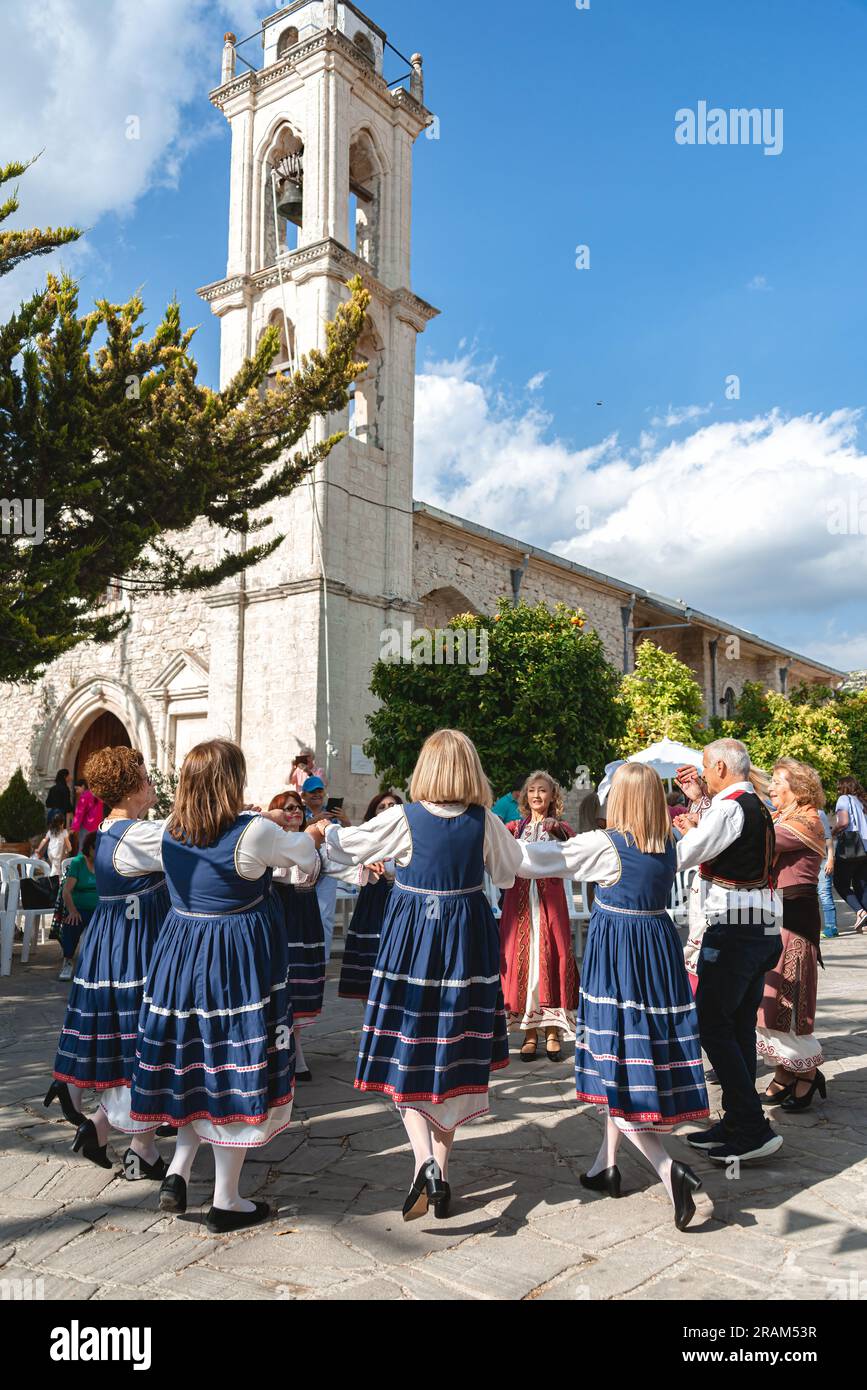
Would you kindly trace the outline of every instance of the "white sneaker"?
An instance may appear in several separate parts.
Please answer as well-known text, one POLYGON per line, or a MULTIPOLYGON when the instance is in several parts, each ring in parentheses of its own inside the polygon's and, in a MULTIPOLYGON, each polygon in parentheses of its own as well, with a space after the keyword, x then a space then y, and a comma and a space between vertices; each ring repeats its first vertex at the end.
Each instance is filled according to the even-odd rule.
POLYGON ((61 982, 68 982, 73 978, 74 966, 73 961, 65 961, 57 978, 61 982))

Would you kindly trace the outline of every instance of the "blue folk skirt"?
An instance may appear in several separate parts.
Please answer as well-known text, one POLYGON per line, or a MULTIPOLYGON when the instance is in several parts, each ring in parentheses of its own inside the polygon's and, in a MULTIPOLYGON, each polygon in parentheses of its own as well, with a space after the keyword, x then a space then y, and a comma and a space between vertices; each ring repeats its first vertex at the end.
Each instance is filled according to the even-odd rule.
POLYGON ((93 912, 83 937, 54 1064, 54 1078, 82 1088, 101 1091, 130 1086, 135 1062, 137 1026, 145 984, 155 945, 170 906, 168 891, 164 883, 134 896, 138 916, 128 916, 130 899, 110 899, 102 901, 93 912))
POLYGON ((696 1013, 677 931, 668 913, 630 915, 593 907, 583 962, 576 1030, 576 1091, 578 1099, 606 1106, 611 1117, 628 1125, 668 1127, 686 1120, 706 1118, 709 1114, 696 1013))
POLYGON ((313 888, 305 890, 276 879, 272 886, 272 897, 282 914, 288 949, 289 983, 295 1026, 302 1027, 315 1021, 322 1011, 326 971, 324 930, 317 896, 313 888))
MULTIPOLYGON (((389 1095, 398 1105, 420 1102, 435 1108, 456 1097, 487 1096, 490 1073, 509 1064, 508 1039, 499 968, 499 932, 484 893, 424 895, 395 885, 389 897, 362 1032, 355 1088, 389 1095), (436 910, 429 916, 432 899, 436 910)), ((475 1113, 483 1113, 488 1106, 481 1104, 475 1113)))
POLYGON ((347 933, 338 990, 339 997, 367 1000, 381 936, 383 920, 391 889, 391 880, 383 876, 375 882, 369 883, 361 888, 347 933))
POLYGON ((266 901, 252 909, 219 917, 188 915, 171 908, 153 955, 139 1021, 138 1053, 132 1084, 131 1113, 134 1120, 173 1124, 179 1128, 191 1123, 200 1137, 220 1146, 259 1147, 289 1124, 294 1086, 295 1053, 287 942, 281 915, 273 912, 266 901))

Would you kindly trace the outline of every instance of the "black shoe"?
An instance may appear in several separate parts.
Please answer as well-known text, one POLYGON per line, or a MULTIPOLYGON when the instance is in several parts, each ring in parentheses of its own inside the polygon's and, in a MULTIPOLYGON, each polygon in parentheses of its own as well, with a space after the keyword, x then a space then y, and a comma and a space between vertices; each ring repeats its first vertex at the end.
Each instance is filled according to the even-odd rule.
POLYGON ((790 1083, 771 1095, 766 1092, 762 1094, 761 1099, 763 1106, 769 1107, 783 1104, 793 1094, 794 1088, 794 1083, 790 1083))
POLYGON ((177 1138, 178 1129, 173 1125, 169 1124, 159 1125, 155 1132, 155 1136, 159 1138, 177 1138))
POLYGON ((82 1152, 84 1157, 96 1165, 109 1170, 114 1166, 107 1156, 106 1145, 99 1146, 96 1128, 92 1120, 84 1119, 78 1127, 72 1149, 74 1153, 82 1152))
POLYGON ((791 1092, 781 1103, 781 1109, 787 1113, 798 1112, 808 1109, 812 1103, 813 1097, 817 1090, 824 1101, 827 1097, 826 1079, 818 1068, 806 1094, 798 1096, 793 1085, 791 1092))
POLYGON ((603 1192, 607 1195, 616 1198, 621 1197, 621 1176, 618 1167, 613 1166, 607 1168, 592 1176, 585 1174, 580 1174, 580 1182, 583 1187, 589 1190, 603 1192))
POLYGON ((169 1175, 163 1179, 159 1194, 159 1206, 161 1211, 179 1214, 185 1213, 187 1208, 187 1185, 184 1179, 178 1175, 169 1175))
POLYGON ((711 1161, 722 1164, 727 1164, 735 1159, 742 1161, 756 1161, 769 1157, 779 1150, 783 1143, 783 1136, 777 1133, 768 1125, 766 1132, 761 1136, 747 1139, 740 1137, 725 1139, 720 1147, 707 1151, 707 1156, 711 1161))
POLYGON ((558 1044, 556 1051, 546 1044, 546 1055, 549 1061, 553 1063, 559 1063, 562 1059, 563 1055, 561 1046, 558 1044))
POLYGON ((66 1120, 77 1127, 82 1123, 82 1113, 73 1105, 67 1083, 54 1080, 49 1087, 43 1102, 45 1109, 49 1107, 55 1099, 59 1101, 62 1112, 66 1120))
POLYGON ((168 1172, 168 1164, 161 1156, 153 1163, 148 1162, 129 1147, 123 1157, 123 1177, 130 1181, 148 1180, 161 1181, 165 1178, 168 1172))
POLYGON ((692 1194, 702 1188, 702 1180, 686 1165, 674 1160, 671 1171, 672 1193, 674 1201, 675 1223, 678 1230, 682 1231, 687 1228, 696 1210, 692 1194))
POLYGON ((446 1190, 448 1185, 444 1183, 438 1163, 432 1157, 423 1164, 418 1173, 403 1205, 402 1213, 405 1223, 426 1215, 430 1205, 446 1200, 446 1190))
POLYGON ((212 1234, 224 1234, 260 1224, 270 1217, 272 1209, 268 1202, 256 1202, 252 1212, 229 1211, 217 1208, 212 1206, 206 1218, 206 1227, 212 1234))
POLYGON ((726 1126, 723 1120, 706 1130, 695 1131, 684 1136, 691 1147, 700 1150, 716 1148, 732 1139, 732 1133, 726 1126))
POLYGON ((437 1219, 446 1219, 450 1214, 451 1189, 449 1184, 443 1179, 433 1201, 434 1214, 437 1219))
POLYGON ((295 1076, 295 1081, 308 1082, 312 1081, 312 1072, 308 1069, 301 1071, 296 1071, 295 1076))

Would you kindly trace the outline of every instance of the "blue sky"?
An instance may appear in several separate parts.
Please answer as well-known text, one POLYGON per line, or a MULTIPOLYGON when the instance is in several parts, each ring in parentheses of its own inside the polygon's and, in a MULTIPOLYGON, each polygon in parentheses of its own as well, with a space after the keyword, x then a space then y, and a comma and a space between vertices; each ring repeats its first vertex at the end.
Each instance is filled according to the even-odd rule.
MULTIPOLYGON (((416 494, 630 580, 674 595, 841 666, 867 665, 867 619, 861 609, 864 535, 829 533, 827 507, 867 495, 862 424, 867 277, 864 273, 867 5, 860 0, 731 0, 724 6, 594 0, 582 11, 570 0, 543 0, 538 5, 378 0, 366 7, 400 50, 424 54, 427 103, 439 118, 439 140, 419 139, 415 162, 414 289, 444 311, 421 340, 416 494), (675 112, 704 100, 712 107, 783 108, 783 150, 774 158, 756 146, 680 146, 674 140, 675 112), (521 492, 521 471, 545 504, 535 512, 521 492), (590 247, 590 270, 575 269, 576 245, 590 247), (725 381, 739 377, 740 399, 725 399, 725 381), (519 485, 503 492, 504 462, 519 485), (575 520, 589 506, 590 527, 575 520)), ((11 0, 0 22, 17 62, 7 157, 46 147, 30 201, 35 219, 85 221, 89 245, 71 261, 84 293, 122 299, 141 286, 151 321, 175 293, 187 324, 202 324, 195 343, 204 381, 217 383, 218 326, 194 291, 225 273, 229 128, 206 99, 218 76, 223 28, 254 29, 250 2, 176 5, 154 0, 146 15, 126 0, 48 0, 39 25, 23 0, 11 0), (122 116, 146 107, 139 145, 124 139, 122 116), (60 128, 45 119, 45 87, 62 97, 60 128), (45 47, 53 22, 60 42, 45 47)))

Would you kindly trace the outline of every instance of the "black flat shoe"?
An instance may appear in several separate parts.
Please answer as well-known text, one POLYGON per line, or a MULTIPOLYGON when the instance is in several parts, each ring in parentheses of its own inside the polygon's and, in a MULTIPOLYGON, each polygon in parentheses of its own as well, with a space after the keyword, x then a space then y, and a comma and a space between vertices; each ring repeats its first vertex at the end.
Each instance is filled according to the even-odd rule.
POLYGON ((159 1206, 161 1211, 177 1214, 185 1214, 187 1207, 187 1185, 184 1179, 178 1175, 169 1175, 163 1179, 159 1194, 159 1206))
POLYGON ((817 1090, 824 1101, 827 1097, 826 1079, 821 1071, 817 1070, 808 1090, 803 1096, 798 1096, 793 1086, 791 1093, 781 1104, 781 1109, 787 1113, 799 1112, 807 1109, 811 1106, 813 1098, 817 1090))
POLYGON ((206 1227, 212 1234, 225 1234, 260 1224, 271 1216, 271 1205, 266 1202, 256 1202, 253 1212, 240 1212, 223 1210, 212 1206, 206 1218, 206 1227))
POLYGON ((122 1159, 124 1178, 130 1181, 150 1180, 161 1181, 165 1178, 168 1172, 168 1165, 164 1158, 160 1157, 153 1163, 148 1162, 128 1147, 122 1159))
POLYGON ((621 1197, 621 1176, 618 1167, 612 1166, 592 1176, 585 1174, 580 1175, 580 1184, 588 1190, 602 1192, 609 1196, 616 1198, 621 1197))
POLYGON ((426 1215, 430 1205, 436 1206, 437 1202, 446 1203, 450 1193, 448 1186, 443 1180, 438 1163, 432 1157, 420 1168, 404 1203, 402 1210, 403 1220, 407 1222, 426 1215))
POLYGON ((295 1081, 308 1082, 312 1081, 312 1072, 308 1069, 301 1071, 296 1071, 295 1076, 295 1081))
POLYGON ((106 1145, 99 1146, 96 1128, 92 1120, 84 1119, 78 1127, 72 1149, 74 1153, 82 1152, 83 1156, 96 1165, 109 1170, 114 1166, 107 1156, 106 1145))
POLYGON ((763 1093, 761 1098, 763 1106, 771 1106, 782 1105, 793 1092, 793 1083, 782 1087, 778 1092, 770 1094, 767 1091, 763 1093))
POLYGON ((177 1138, 178 1131, 176 1127, 170 1124, 163 1124, 158 1127, 155 1132, 155 1136, 159 1138, 177 1138))
POLYGON ((62 1112, 66 1120, 77 1127, 82 1123, 83 1117, 82 1113, 76 1109, 72 1102, 68 1084, 55 1080, 50 1085, 43 1102, 45 1108, 49 1108, 55 1099, 59 1101, 62 1112))
POLYGON ((692 1194, 702 1188, 702 1180, 686 1165, 674 1160, 671 1171, 672 1193, 674 1199, 675 1225, 681 1232, 687 1228, 696 1210, 692 1194))
POLYGON ((522 1044, 519 1054, 522 1062, 527 1063, 536 1062, 538 1054, 538 1041, 535 1042, 522 1044))

